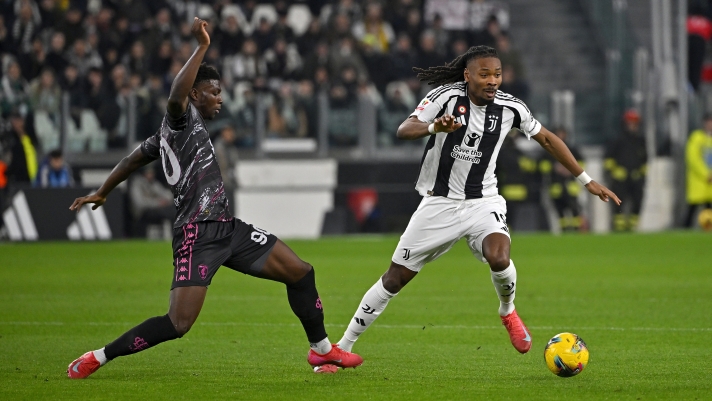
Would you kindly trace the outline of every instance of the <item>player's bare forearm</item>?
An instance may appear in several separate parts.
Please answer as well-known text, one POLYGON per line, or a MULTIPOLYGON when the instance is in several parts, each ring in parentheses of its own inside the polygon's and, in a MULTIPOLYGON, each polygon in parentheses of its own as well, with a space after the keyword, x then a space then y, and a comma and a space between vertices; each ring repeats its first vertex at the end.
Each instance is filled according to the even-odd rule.
POLYGON ((428 130, 429 123, 420 121, 416 116, 411 116, 405 120, 399 127, 396 134, 398 139, 409 140, 413 140, 422 138, 431 134, 428 130))
POLYGON ((100 188, 94 193, 87 196, 75 199, 69 210, 80 210, 82 206, 87 203, 94 204, 93 209, 103 205, 109 193, 117 186, 124 181, 136 170, 154 160, 143 154, 138 146, 131 154, 123 158, 115 167, 100 188))
MULTIPOLYGON (((430 123, 421 121, 415 116, 409 116, 399 127, 397 131, 397 136, 399 139, 414 140, 422 138, 432 134, 429 130, 430 123)), ((462 124, 458 123, 452 115, 447 114, 433 120, 434 130, 435 133, 447 133, 452 132, 462 127, 462 124)))
POLYGON ((541 146, 575 176, 579 176, 583 172, 583 168, 579 165, 576 159, 563 141, 544 127, 542 127, 539 133, 533 137, 541 146))
POLYGON ((206 22, 196 17, 191 30, 198 41, 198 45, 194 52, 176 76, 172 84, 167 104, 167 110, 170 115, 174 117, 178 117, 184 113, 187 107, 188 101, 188 96, 191 90, 199 68, 210 44, 210 40, 209 36, 205 30, 206 22))

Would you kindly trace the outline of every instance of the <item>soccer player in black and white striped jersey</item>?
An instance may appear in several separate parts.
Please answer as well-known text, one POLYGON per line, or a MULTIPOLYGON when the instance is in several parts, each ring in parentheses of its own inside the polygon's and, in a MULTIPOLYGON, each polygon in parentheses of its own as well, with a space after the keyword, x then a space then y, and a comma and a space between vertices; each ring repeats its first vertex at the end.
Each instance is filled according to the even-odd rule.
POLYGON ((515 311, 514 302, 517 279, 515 266, 510 259, 510 238, 506 222, 506 203, 498 193, 494 166, 504 138, 511 129, 516 128, 535 140, 584 184, 588 191, 607 203, 610 199, 620 205, 618 197, 607 188, 591 179, 579 165, 563 141, 540 124, 521 100, 497 90, 501 83, 501 63, 494 48, 477 45, 444 66, 422 69, 414 68, 420 80, 439 86, 428 94, 399 128, 397 134, 399 139, 414 140, 429 136, 422 160, 416 188, 424 198, 413 215, 394 253, 389 269, 365 295, 338 346, 349 352, 358 338, 383 311, 389 302, 426 264, 444 254, 460 239, 465 238, 474 256, 490 266, 492 281, 500 301, 499 314, 514 347, 521 353, 527 353, 531 347, 531 335, 515 311))

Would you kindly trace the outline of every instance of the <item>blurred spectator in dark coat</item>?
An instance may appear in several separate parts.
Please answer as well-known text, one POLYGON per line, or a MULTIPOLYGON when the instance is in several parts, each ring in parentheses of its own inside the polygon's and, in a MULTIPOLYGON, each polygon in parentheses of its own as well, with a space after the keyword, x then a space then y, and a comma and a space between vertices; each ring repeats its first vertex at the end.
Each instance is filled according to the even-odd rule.
POLYGON ((221 52, 222 56, 230 56, 239 52, 242 47, 245 37, 237 16, 233 13, 223 13, 224 16, 220 25, 216 31, 215 40, 221 52))
POLYGON ((273 28, 272 23, 268 19, 263 17, 260 20, 258 25, 254 31, 253 30, 252 38, 255 42, 260 52, 263 52, 268 49, 273 45, 276 38, 273 28))
POLYGON ((46 67, 39 76, 32 81, 29 86, 30 100, 32 107, 35 112, 40 111, 45 111, 54 123, 59 123, 59 117, 61 102, 61 89, 56 79, 54 71, 50 68, 46 67))
POLYGON ((267 69, 268 76, 275 78, 288 79, 295 79, 301 71, 302 65, 302 59, 295 44, 287 43, 286 39, 279 37, 275 42, 273 47, 264 52, 264 59, 267 69))
POLYGON ((394 48, 390 55, 390 63, 391 73, 390 80, 404 80, 412 78, 415 78, 415 74, 412 70, 412 67, 417 66, 419 62, 418 54, 413 48, 411 40, 407 34, 401 33, 398 38, 394 48))
POLYGON ((521 100, 527 103, 529 92, 529 87, 526 81, 519 79, 516 74, 513 66, 509 65, 504 65, 502 71, 502 83, 499 89, 504 92, 508 93, 521 100))
POLYGON ((307 79, 312 79, 318 67, 324 67, 328 68, 330 57, 328 43, 324 40, 318 42, 314 48, 313 52, 308 55, 304 61, 304 64, 302 72, 302 76, 307 79))
POLYGON ((312 54, 317 44, 325 40, 325 34, 322 29, 321 23, 318 19, 314 18, 310 22, 306 32, 296 39, 296 43, 299 49, 300 54, 305 55, 312 54))
POLYGON ((9 118, 10 122, 9 129, 4 135, 5 146, 9 149, 9 162, 7 168, 6 175, 9 183, 26 184, 28 185, 35 180, 37 174, 38 164, 37 140, 26 128, 26 122, 24 117, 17 111, 12 111, 9 118))
POLYGON ((70 52, 68 53, 67 58, 70 63, 76 66, 79 72, 80 76, 86 76, 86 75, 90 68, 101 68, 103 64, 102 59, 94 49, 88 48, 84 39, 77 39, 73 44, 70 52))
POLYGON ((64 55, 65 49, 65 35, 61 32, 54 32, 51 37, 50 43, 50 47, 45 59, 45 64, 53 69, 57 74, 61 74, 65 69, 68 63, 64 55))
POLYGON ((526 79, 524 64, 521 55, 518 50, 514 49, 511 45, 511 41, 508 33, 502 32, 497 39, 497 44, 496 49, 503 67, 510 64, 514 70, 515 76, 519 79, 523 80, 526 79))

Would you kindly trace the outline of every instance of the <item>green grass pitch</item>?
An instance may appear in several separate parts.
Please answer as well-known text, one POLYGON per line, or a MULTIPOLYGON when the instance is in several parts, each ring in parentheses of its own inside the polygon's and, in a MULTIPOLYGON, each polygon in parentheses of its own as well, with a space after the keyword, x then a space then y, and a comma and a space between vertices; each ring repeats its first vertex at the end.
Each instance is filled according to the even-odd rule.
MULTIPOLYGON (((161 242, 141 242, 0 244, 0 273, 4 279, 0 296, 0 400, 26 399, 119 400, 187 399, 352 400, 493 400, 712 400, 712 271, 712 234, 685 232, 644 235, 513 235, 512 257, 518 269, 517 309, 531 331, 534 343, 531 352, 521 356, 512 347, 497 315, 498 302, 486 266, 473 259, 463 242, 424 270, 391 304, 353 349, 365 358, 364 366, 330 375, 315 375, 306 362, 307 340, 287 301, 284 286, 221 269, 214 279, 199 321, 183 339, 169 342, 135 355, 113 361, 86 380, 74 381, 65 377, 68 363, 87 350, 99 348, 144 319, 166 313, 172 269, 170 244, 161 242), (564 379, 551 374, 544 365, 543 348, 549 338, 562 331, 575 332, 587 342, 591 353, 590 363, 580 376, 564 379)), ((317 241, 286 241, 301 257, 315 266, 330 339, 337 342, 363 294, 387 267, 398 237, 327 238, 317 241)))

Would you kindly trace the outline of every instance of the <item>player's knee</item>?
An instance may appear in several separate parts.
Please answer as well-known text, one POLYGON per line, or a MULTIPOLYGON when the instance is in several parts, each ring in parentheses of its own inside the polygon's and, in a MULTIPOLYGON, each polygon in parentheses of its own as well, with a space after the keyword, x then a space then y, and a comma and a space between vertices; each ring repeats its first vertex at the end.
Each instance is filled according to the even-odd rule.
POLYGON ((174 323, 174 326, 179 337, 181 337, 185 335, 191 328, 194 322, 180 321, 178 323, 174 323))
POLYGON ((491 270, 496 271, 501 271, 507 268, 510 264, 510 258, 508 253, 503 252, 499 252, 487 257, 487 260, 490 266, 491 270))

